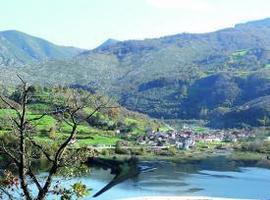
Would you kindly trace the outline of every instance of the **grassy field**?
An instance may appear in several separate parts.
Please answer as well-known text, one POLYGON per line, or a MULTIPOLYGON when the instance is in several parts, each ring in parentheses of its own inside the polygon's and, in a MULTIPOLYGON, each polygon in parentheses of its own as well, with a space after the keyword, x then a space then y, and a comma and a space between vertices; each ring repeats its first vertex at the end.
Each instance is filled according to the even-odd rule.
MULTIPOLYGON (((96 112, 92 117, 91 120, 84 120, 77 128, 75 147, 82 147, 90 145, 115 145, 117 141, 119 141, 124 134, 131 134, 135 136, 144 134, 148 128, 153 129, 159 128, 166 129, 166 125, 156 120, 151 119, 144 115, 128 111, 120 106, 113 112, 109 113, 109 110, 96 112), (121 131, 121 135, 115 133, 119 133, 121 131)), ((60 142, 66 138, 73 128, 54 115, 47 115, 39 120, 30 122, 35 140, 41 143, 47 143, 47 144, 60 142)), ((42 113, 53 110, 57 107, 65 106, 65 102, 62 97, 70 95, 73 91, 77 95, 89 95, 85 92, 81 92, 63 89, 62 93, 59 96, 60 100, 58 99, 57 104, 51 99, 55 94, 55 88, 47 89, 37 87, 35 91, 35 100, 27 105, 27 111, 26 115, 28 120, 40 117, 42 113)), ((0 137, 5 137, 10 134, 13 130, 12 120, 17 118, 16 112, 14 110, 0 107, 0 137)), ((83 116, 87 116, 94 111, 94 107, 89 106, 89 107, 83 109, 80 114, 83 116)))

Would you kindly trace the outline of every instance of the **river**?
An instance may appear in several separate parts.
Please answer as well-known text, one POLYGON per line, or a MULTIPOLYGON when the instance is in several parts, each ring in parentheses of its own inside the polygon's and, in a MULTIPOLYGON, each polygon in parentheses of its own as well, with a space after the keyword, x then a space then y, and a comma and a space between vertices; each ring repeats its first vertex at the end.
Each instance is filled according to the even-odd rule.
MULTIPOLYGON (((163 162, 159 161, 153 162, 143 162, 140 164, 157 167, 155 171, 140 174, 138 177, 127 181, 114 187, 110 190, 99 197, 95 200, 112 200, 123 199, 129 197, 152 196, 158 195, 159 196, 200 196, 223 197, 231 198, 254 199, 270 199, 270 170, 261 168, 244 166, 240 167, 235 165, 235 163, 230 163, 219 161, 213 161, 197 164, 177 164, 169 162, 163 162)), ((64 184, 68 184, 72 182, 81 181, 89 187, 93 188, 92 195, 108 183, 112 177, 108 171, 94 169, 90 175, 66 181, 64 181, 64 184)), ((84 199, 93 199, 95 198, 88 197, 84 199)))

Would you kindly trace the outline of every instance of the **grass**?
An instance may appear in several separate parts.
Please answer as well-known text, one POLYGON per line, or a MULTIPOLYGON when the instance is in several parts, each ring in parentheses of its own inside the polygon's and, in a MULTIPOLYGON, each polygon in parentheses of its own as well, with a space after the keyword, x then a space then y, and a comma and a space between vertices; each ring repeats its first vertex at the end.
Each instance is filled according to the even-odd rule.
MULTIPOLYGON (((51 116, 46 116, 41 119, 37 121, 31 123, 39 130, 47 130, 56 124, 56 120, 51 116)), ((11 117, 16 117, 16 112, 14 110, 10 109, 0 109, 0 118, 5 119, 11 117)), ((38 115, 31 113, 33 112, 27 112, 27 118, 30 119, 30 120, 41 116, 42 115, 38 115)))
MULTIPOLYGON (((117 141, 121 140, 120 139, 116 137, 112 137, 100 135, 96 134, 97 135, 78 135, 76 136, 77 140, 75 144, 74 143, 74 147, 78 148, 83 147, 90 145, 115 145, 117 141)), ((67 135, 65 134, 56 134, 58 135, 57 138, 53 139, 48 138, 50 137, 40 135, 35 137, 35 140, 40 143, 47 143, 47 144, 51 143, 55 143, 55 141, 59 142, 65 138, 67 138, 67 135)))
MULTIPOLYGON (((92 116, 97 117, 98 116, 101 120, 105 120, 108 121, 109 120, 108 116, 105 115, 100 112, 97 112, 92 116)), ((89 108, 84 108, 83 110, 87 116, 88 115, 91 114, 94 110, 94 108, 87 107, 89 108)))
MULTIPOLYGON (((113 145, 120 139, 111 135, 114 135, 114 131, 106 131, 92 127, 87 124, 80 124, 77 129, 78 141, 76 145, 80 146, 95 145, 101 144, 108 145, 113 145)), ((71 127, 66 123, 62 123, 59 128, 62 133, 56 133, 56 139, 50 139, 46 133, 42 133, 42 131, 49 131, 50 128, 57 125, 57 121, 54 117, 50 116, 46 116, 41 119, 32 123, 36 128, 39 134, 35 138, 35 140, 41 143, 47 143, 47 144, 56 142, 55 140, 60 141, 67 136, 70 131, 71 131, 71 127)), ((7 116, 16 117, 15 111, 11 109, 0 109, 0 118, 7 118, 7 116)), ((42 104, 34 104, 28 108, 35 109, 44 109, 47 107, 42 104)), ((28 119, 33 119, 38 117, 41 115, 37 115, 29 112, 27 114, 28 119)), ((0 136, 3 136, 6 131, 0 129, 0 136)), ((105 118, 105 116, 102 117, 105 118)))
POLYGON ((160 130, 165 131, 169 130, 169 128, 165 125, 161 123, 155 123, 151 121, 146 120, 141 118, 136 118, 126 117, 124 121, 124 122, 127 126, 131 126, 132 130, 131 132, 135 135, 141 135, 145 133, 148 128, 151 128, 155 130, 159 128, 160 130))
POLYGON ((202 133, 207 131, 208 129, 204 127, 195 127, 193 128, 195 132, 202 133))
POLYGON ((162 125, 164 126, 162 126, 158 129, 163 132, 171 131, 173 129, 168 126, 162 125))
MULTIPOLYGON (((50 145, 57 145, 57 143, 61 143, 68 135, 71 131, 72 127, 64 122, 59 122, 55 116, 50 116, 48 115, 36 121, 32 121, 31 124, 34 128, 35 132, 34 138, 37 142, 50 145), (55 131, 50 133, 50 129, 55 127, 55 131)), ((115 135, 116 130, 107 130, 109 125, 105 125, 99 128, 94 127, 88 124, 85 120, 82 124, 78 125, 75 146, 79 147, 91 145, 114 145, 121 139, 117 137, 115 135)), ((123 111, 122 112, 120 108, 119 115, 113 117, 106 114, 102 112, 98 112, 93 115, 100 121, 105 121, 109 124, 113 125, 120 121, 124 123, 120 127, 129 128, 130 126, 130 132, 135 135, 144 134, 147 128, 157 129, 162 125, 158 121, 150 120, 144 116, 140 116, 135 113, 129 112, 127 115, 127 111, 123 111), (124 117, 124 120, 121 120, 121 117, 124 117)), ((28 120, 29 120, 42 116, 36 113, 42 113, 47 110, 51 110, 52 105, 49 103, 44 103, 50 100, 50 93, 44 91, 39 95, 37 103, 30 103, 27 107, 28 111, 26 115, 28 120)), ((11 109, 0 109, 0 121, 4 127, 0 132, 0 137, 3 137, 8 130, 9 129, 3 130, 11 125, 10 117, 15 118, 17 117, 15 111, 11 109)), ((84 116, 93 112, 93 108, 85 108, 83 112, 84 116)), ((164 130, 168 128, 163 125, 164 130)))
POLYGON ((132 133, 138 135, 145 133, 145 123, 141 120, 134 119, 130 118, 126 118, 124 121, 124 123, 128 125, 129 127, 130 125, 132 129, 132 133))
POLYGON ((11 117, 15 117, 16 116, 16 112, 14 110, 10 109, 0 109, 0 118, 5 118, 10 116, 11 117))
POLYGON ((196 144, 196 150, 202 150, 204 151, 205 149, 212 150, 222 147, 228 147, 229 144, 225 142, 214 141, 212 142, 202 142, 198 141, 196 144))
POLYGON ((258 161, 262 160, 265 156, 264 154, 253 152, 233 152, 230 156, 229 158, 232 160, 243 161, 258 161))
MULTIPOLYGON (((46 130, 48 131, 51 127, 55 126, 56 122, 57 122, 56 119, 55 119, 51 116, 46 116, 41 119, 37 121, 33 122, 33 125, 36 125, 37 130, 46 130)), ((29 119, 32 119, 40 116, 41 115, 37 115, 31 114, 29 117, 29 119)))
MULTIPOLYGON (((89 126, 83 125, 79 125, 77 128, 77 132, 82 133, 86 133, 84 134, 91 133, 94 129, 89 126)), ((60 127, 61 132, 66 133, 70 132, 72 129, 72 127, 66 123, 62 123, 60 127)))
MULTIPOLYGON (((82 125, 78 125, 77 129, 77 133, 80 134, 88 135, 99 134, 110 135, 114 134, 114 131, 109 131, 103 130, 93 127, 90 126, 85 124, 80 124, 82 125)), ((65 123, 63 123, 60 128, 61 132, 65 133, 65 134, 70 132, 72 129, 72 127, 65 123)))
POLYGON ((117 141, 121 140, 120 139, 116 137, 111 137, 99 135, 93 135, 92 138, 84 139, 78 139, 78 140, 76 145, 81 146, 79 147, 90 145, 115 145, 117 141))
MULTIPOLYGON (((78 131, 76 136, 77 142, 75 143, 75 147, 77 148, 86 146, 91 145, 115 145, 118 140, 120 140, 120 139, 114 136, 112 131, 104 131, 87 126, 81 125, 78 126, 78 131)), ((51 139, 46 135, 40 135, 35 138, 40 142, 44 142, 48 143, 53 142, 55 140, 60 141, 69 136, 68 133, 71 129, 68 125, 64 125, 66 126, 61 130, 64 132, 60 133, 56 133, 56 138, 53 140, 51 139)))
POLYGON ((45 111, 50 109, 50 106, 46 104, 38 103, 34 103, 36 104, 31 104, 28 108, 31 110, 41 111, 45 111))

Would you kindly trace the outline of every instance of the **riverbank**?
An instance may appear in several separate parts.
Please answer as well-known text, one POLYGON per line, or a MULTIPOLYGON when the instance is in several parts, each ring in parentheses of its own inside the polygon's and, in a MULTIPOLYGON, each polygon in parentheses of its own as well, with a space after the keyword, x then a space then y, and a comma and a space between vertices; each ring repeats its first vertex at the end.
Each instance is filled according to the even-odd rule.
POLYGON ((246 199, 224 198, 211 197, 195 196, 194 197, 190 196, 151 196, 147 197, 138 197, 134 198, 122 199, 123 200, 252 200, 250 199, 246 199))
MULTIPOLYGON (((270 160, 267 159, 267 154, 252 152, 247 152, 230 150, 217 150, 209 152, 203 151, 197 151, 192 150, 188 151, 184 151, 178 152, 172 156, 166 156, 150 154, 140 155, 135 156, 141 161, 151 161, 149 162, 162 161, 175 163, 182 164, 199 164, 206 161, 210 161, 217 158, 222 158, 221 163, 222 160, 237 166, 246 166, 266 168, 270 169, 270 160)), ((131 155, 122 155, 117 154, 109 156, 102 156, 100 157, 111 159, 124 160, 130 158, 131 155)))

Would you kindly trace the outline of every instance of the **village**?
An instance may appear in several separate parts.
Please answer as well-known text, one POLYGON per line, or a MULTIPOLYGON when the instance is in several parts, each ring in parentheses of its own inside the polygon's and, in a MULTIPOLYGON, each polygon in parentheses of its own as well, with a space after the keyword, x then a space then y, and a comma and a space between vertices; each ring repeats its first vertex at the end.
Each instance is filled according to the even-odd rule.
POLYGON ((210 143, 213 142, 236 142, 244 139, 255 138, 254 132, 250 130, 208 130, 204 132, 198 132, 190 127, 185 127, 179 131, 175 130, 167 131, 167 132, 148 130, 146 134, 137 138, 137 144, 142 145, 147 145, 153 148, 159 148, 173 146, 178 149, 187 150, 194 147, 198 142, 210 143))

